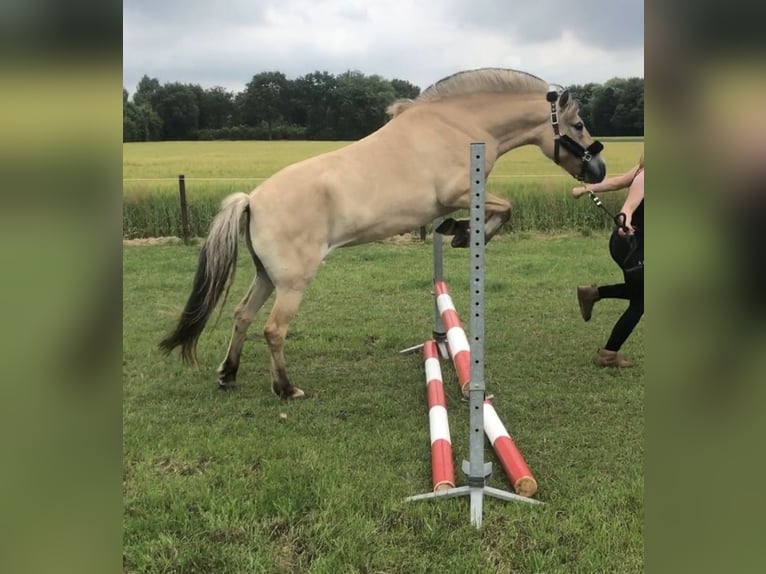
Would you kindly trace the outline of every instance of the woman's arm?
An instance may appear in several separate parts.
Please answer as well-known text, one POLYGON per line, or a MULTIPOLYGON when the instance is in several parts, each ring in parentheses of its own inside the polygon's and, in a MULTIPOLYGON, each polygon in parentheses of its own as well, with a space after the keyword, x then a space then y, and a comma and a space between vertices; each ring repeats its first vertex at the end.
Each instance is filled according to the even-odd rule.
POLYGON ((621 175, 608 178, 599 183, 589 184, 586 186, 578 186, 572 189, 572 194, 575 198, 579 198, 590 190, 596 193, 614 191, 626 188, 630 186, 638 171, 640 165, 636 165, 634 168, 621 175))
MULTIPOLYGON (((642 171, 635 177, 630 186, 630 190, 624 202, 620 212, 625 214, 625 226, 628 229, 627 234, 631 235, 636 232, 632 225, 632 216, 639 205, 644 198, 644 172, 642 171)), ((620 228, 619 232, 622 236, 625 234, 624 230, 620 228)))

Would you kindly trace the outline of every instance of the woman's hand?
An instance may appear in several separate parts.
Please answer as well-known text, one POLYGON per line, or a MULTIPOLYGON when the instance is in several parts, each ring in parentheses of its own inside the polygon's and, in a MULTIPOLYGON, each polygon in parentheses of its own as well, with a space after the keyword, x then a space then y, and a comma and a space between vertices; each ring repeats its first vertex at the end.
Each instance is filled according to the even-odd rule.
POLYGON ((619 216, 620 215, 624 216, 624 221, 622 225, 618 229, 618 234, 621 236, 629 236, 635 234, 635 230, 632 225, 632 213, 626 212, 620 212, 619 216))
POLYGON ((586 186, 577 186, 572 189, 572 194, 574 198, 578 199, 588 191, 586 186))

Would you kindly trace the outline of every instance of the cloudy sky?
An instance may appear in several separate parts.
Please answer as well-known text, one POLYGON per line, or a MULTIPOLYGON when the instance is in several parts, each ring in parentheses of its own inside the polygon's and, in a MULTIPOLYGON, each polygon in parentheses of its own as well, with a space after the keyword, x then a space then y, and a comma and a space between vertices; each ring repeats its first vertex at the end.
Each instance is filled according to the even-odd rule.
POLYGON ((142 75, 158 78, 161 83, 177 81, 240 91, 255 73, 279 70, 291 79, 316 70, 339 74, 349 69, 409 81, 423 88, 456 71, 485 67, 509 67, 532 73, 549 82, 565 85, 605 81, 613 77, 643 77, 643 45, 644 31, 643 0, 374 0, 123 0, 123 85, 132 93, 142 75))

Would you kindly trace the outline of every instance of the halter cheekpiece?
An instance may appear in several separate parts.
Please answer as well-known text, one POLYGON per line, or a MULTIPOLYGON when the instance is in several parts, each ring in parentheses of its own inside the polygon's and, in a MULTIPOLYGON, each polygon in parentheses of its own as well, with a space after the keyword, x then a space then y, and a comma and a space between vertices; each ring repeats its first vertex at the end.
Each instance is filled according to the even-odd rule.
POLYGON ((558 113, 556 107, 556 102, 559 96, 558 92, 555 88, 551 87, 547 93, 546 98, 551 107, 551 124, 555 135, 554 146, 554 160, 556 164, 560 164, 560 147, 564 147, 569 153, 581 160, 581 169, 577 179, 583 181, 588 163, 602 151, 604 146, 601 142, 595 140, 586 148, 566 134, 562 135, 559 128, 558 113))

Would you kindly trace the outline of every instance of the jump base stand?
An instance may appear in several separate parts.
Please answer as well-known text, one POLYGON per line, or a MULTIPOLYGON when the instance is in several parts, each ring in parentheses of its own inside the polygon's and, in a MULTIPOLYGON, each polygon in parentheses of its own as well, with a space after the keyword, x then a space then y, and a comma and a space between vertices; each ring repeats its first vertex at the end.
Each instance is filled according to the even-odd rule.
MULTIPOLYGON (((481 527, 483 514, 483 499, 485 495, 507 501, 513 501, 542 505, 540 501, 486 485, 492 470, 492 464, 484 461, 484 408, 485 394, 484 363, 484 280, 485 218, 485 143, 471 143, 470 176, 471 180, 470 215, 470 338, 471 374, 468 390, 470 436, 469 441, 469 459, 463 461, 462 469, 467 478, 467 485, 411 496, 405 500, 412 501, 470 496, 470 522, 477 528, 481 527)), ((434 232, 434 283, 443 280, 442 246, 442 236, 434 232)), ((446 333, 435 301, 434 334, 442 356, 446 358, 446 333), (441 341, 436 337, 437 333, 444 337, 441 341)), ((423 344, 400 351, 406 352, 421 349, 423 344)), ((438 220, 434 224, 435 229, 438 225, 438 220)))

